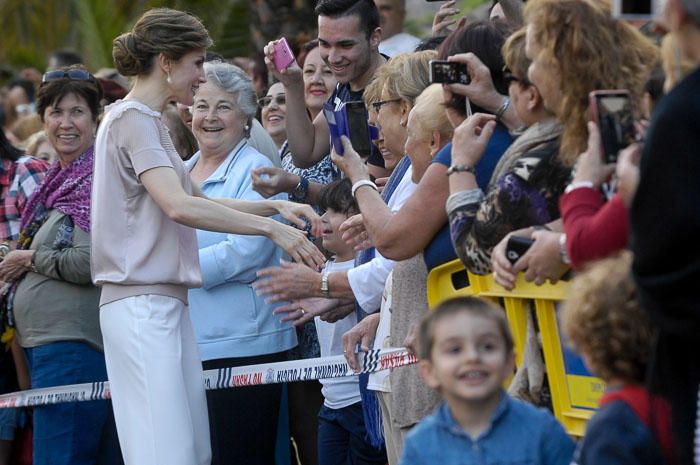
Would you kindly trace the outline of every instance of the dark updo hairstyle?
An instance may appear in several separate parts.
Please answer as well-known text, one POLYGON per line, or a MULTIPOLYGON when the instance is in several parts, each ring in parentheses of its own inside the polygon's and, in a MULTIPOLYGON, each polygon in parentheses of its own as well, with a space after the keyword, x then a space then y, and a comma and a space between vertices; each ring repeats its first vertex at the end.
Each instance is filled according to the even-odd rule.
MULTIPOLYGON (((63 98, 69 94, 73 94, 84 99, 90 109, 92 120, 96 122, 101 110, 101 101, 103 97, 103 90, 98 80, 90 74, 90 80, 80 80, 70 79, 67 75, 63 78, 45 82, 41 85, 37 94, 36 105, 38 115, 44 123, 44 113, 47 108, 58 105, 63 98)), ((73 65, 71 66, 59 68, 51 72, 60 71, 78 70, 87 71, 82 65, 73 65)))
MULTIPOLYGON (((501 51, 506 38, 510 33, 509 25, 501 20, 493 21, 479 21, 464 25, 451 33, 443 42, 438 49, 438 59, 444 60, 453 55, 472 52, 489 70, 495 88, 500 94, 508 95, 508 87, 503 74, 504 62, 501 51)), ((455 94, 450 102, 445 105, 456 110, 462 115, 466 115, 466 109, 465 97, 455 94)), ((473 112, 487 112, 472 103, 473 112)))
POLYGON ((167 58, 177 61, 185 55, 195 49, 205 49, 213 44, 207 30, 199 19, 187 13, 167 8, 154 8, 143 14, 131 31, 123 34, 114 39, 112 52, 115 65, 121 75, 130 76, 149 74, 152 68, 154 59, 158 54, 163 53, 167 58))

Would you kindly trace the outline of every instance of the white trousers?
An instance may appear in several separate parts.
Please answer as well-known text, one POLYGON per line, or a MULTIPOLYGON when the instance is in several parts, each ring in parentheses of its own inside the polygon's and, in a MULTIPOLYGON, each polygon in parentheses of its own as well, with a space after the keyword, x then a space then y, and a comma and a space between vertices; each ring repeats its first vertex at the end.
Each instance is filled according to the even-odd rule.
POLYGON ((126 465, 211 465, 211 451, 208 417, 201 362, 187 306, 176 298, 158 295, 141 295, 126 298, 103 305, 100 310, 100 322, 104 343, 105 357, 120 445, 126 465))

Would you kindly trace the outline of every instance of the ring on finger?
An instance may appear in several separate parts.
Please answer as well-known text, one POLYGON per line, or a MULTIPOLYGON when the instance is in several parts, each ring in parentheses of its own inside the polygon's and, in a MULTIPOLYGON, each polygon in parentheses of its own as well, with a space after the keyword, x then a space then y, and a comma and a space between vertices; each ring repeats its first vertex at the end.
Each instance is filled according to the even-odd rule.
POLYGON ((301 308, 298 310, 300 310, 302 317, 305 313, 305 309, 301 308))

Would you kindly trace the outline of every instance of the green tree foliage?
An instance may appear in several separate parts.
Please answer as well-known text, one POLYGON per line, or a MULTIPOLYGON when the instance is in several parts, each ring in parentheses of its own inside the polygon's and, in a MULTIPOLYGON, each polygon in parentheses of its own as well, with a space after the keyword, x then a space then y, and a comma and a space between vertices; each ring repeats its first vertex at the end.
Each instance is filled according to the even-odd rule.
POLYGON ((87 66, 91 69, 113 66, 111 57, 112 41, 119 34, 130 29, 139 16, 150 7, 170 7, 190 12, 201 18, 207 26, 216 44, 214 50, 227 56, 247 53, 251 43, 250 38, 247 0, 196 0, 192 1, 170 0, 0 0, 0 30, 4 31, 0 45, 0 64, 9 65, 16 69, 30 66, 43 70, 51 51, 62 48, 70 48, 78 51, 84 56, 87 66))

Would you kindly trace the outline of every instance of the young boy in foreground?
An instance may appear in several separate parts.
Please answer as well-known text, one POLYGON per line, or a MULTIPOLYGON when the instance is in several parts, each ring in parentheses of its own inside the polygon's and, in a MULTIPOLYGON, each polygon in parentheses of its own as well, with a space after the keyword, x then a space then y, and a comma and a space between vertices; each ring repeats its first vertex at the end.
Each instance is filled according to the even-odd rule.
POLYGON ((426 382, 441 394, 444 401, 433 414, 423 420, 408 434, 400 465, 433 464, 504 464, 509 463, 551 465, 569 465, 575 446, 557 420, 547 411, 509 397, 503 388, 504 381, 513 373, 515 362, 512 337, 503 310, 481 299, 470 297, 457 297, 444 302, 426 316, 420 326, 418 343, 421 373, 426 382))
POLYGON ((630 272, 631 254, 625 253, 620 256, 600 261, 575 278, 571 283, 572 290, 564 308, 562 317, 563 329, 573 347, 582 357, 588 369, 606 382, 607 391, 600 401, 600 408, 588 423, 585 436, 579 443, 572 465, 625 464, 652 465, 673 464, 670 425, 670 407, 664 400, 650 395, 643 385, 652 342, 652 328, 648 315, 640 306, 630 272))

